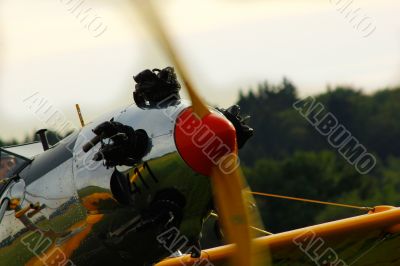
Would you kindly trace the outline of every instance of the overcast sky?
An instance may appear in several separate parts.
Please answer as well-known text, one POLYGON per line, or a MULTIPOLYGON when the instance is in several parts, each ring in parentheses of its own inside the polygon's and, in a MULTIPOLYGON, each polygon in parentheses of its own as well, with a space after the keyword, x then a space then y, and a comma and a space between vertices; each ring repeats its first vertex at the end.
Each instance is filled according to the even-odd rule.
MULTIPOLYGON (((400 4, 399 0, 279 0, 275 1, 215 0, 159 0, 158 7, 180 53, 202 95, 209 103, 227 106, 235 102, 240 88, 246 90, 261 81, 279 82, 285 75, 296 84, 302 96, 324 92, 327 85, 347 84, 362 88, 369 93, 381 87, 399 85, 400 55, 400 22, 398 15, 400 4)), ((79 102, 86 120, 90 120, 102 113, 132 102, 133 75, 146 68, 164 67, 169 64, 157 43, 142 23, 136 9, 126 0, 107 1, 103 0, 0 0, 0 138, 20 138, 36 129, 47 127, 22 101, 35 93, 39 93, 72 122, 78 125, 74 104, 79 102), (78 8, 91 8, 87 19, 96 18, 90 29, 72 11, 73 4, 82 2, 78 8)))

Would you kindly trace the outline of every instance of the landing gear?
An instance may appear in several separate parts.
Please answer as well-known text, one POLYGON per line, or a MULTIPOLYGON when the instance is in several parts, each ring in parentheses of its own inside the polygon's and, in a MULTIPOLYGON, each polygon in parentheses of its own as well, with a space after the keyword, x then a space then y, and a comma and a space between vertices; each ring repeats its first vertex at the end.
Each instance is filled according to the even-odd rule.
POLYGON ((172 200, 162 199, 154 202, 150 207, 150 208, 143 216, 140 223, 136 226, 135 230, 139 231, 146 230, 150 228, 159 227, 165 230, 170 228, 179 226, 182 218, 183 212, 183 208, 178 204, 172 200))
POLYGON ((201 253, 202 249, 201 246, 200 241, 198 238, 197 240, 193 242, 192 247, 191 251, 190 249, 190 254, 192 258, 199 258, 201 257, 201 253))
POLYGON ((126 234, 143 232, 150 229, 157 229, 162 231, 174 227, 178 227, 182 219, 183 213, 183 209, 185 205, 185 199, 173 189, 161 192, 155 199, 148 209, 143 211, 142 213, 118 228, 109 233, 110 240, 112 238, 124 237, 126 234))
MULTIPOLYGON (((115 224, 118 224, 118 227, 110 228, 108 233, 103 236, 104 244, 110 249, 112 249, 124 256, 125 260, 134 262, 134 265, 141 265, 140 263, 147 263, 157 261, 169 256, 180 249, 179 245, 173 250, 168 249, 169 245, 159 240, 161 235, 169 231, 178 230, 183 217, 183 213, 186 202, 185 198, 179 192, 174 189, 169 189, 160 192, 156 195, 152 203, 147 208, 128 220, 124 215, 115 218, 115 224), (122 218, 126 222, 121 222, 122 218), (140 262, 137 259, 140 258, 140 262)), ((130 213, 128 205, 127 208, 127 214, 130 213)))

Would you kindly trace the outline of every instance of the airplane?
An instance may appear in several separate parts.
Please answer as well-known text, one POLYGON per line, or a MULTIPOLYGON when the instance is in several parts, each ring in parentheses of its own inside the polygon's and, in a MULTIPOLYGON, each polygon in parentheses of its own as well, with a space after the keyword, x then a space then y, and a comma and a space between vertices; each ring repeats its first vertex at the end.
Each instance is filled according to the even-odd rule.
MULTIPOLYGON (((197 249, 203 221, 212 209, 212 197, 210 180, 202 174, 196 172, 188 164, 193 163, 193 167, 200 167, 200 172, 206 168, 200 162, 190 162, 191 158, 205 162, 200 149, 198 158, 192 157, 196 147, 187 147, 188 138, 179 139, 183 131, 176 127, 176 121, 191 112, 188 101, 174 101, 164 108, 140 107, 134 104, 107 115, 81 129, 62 140, 55 147, 50 147, 44 142, 45 151, 41 151, 42 147, 37 143, 1 149, 1 163, 8 166, 10 161, 14 165, 8 169, 2 188, 1 209, 1 246, 0 251, 1 265, 37 265, 35 254, 49 254, 44 250, 60 248, 63 254, 73 253, 72 260, 76 265, 101 265, 106 262, 124 265, 117 257, 124 257, 126 265, 142 265, 172 254, 159 243, 159 235, 170 228, 176 228, 191 241, 188 245, 195 245, 197 249), (119 127, 105 130, 121 130, 128 133, 112 132, 110 137, 104 136, 104 139, 113 139, 113 144, 102 144, 102 160, 93 161, 100 153, 94 147, 85 154, 83 147, 92 146, 90 140, 99 128, 111 126, 119 127), (120 157, 124 161, 128 156, 132 162, 115 162, 126 149, 133 137, 132 155, 120 157), (130 165, 118 169, 114 166, 121 163, 130 165), (26 154, 26 150, 36 153, 33 157, 26 154), (124 145, 115 146, 120 140, 124 145), (177 152, 179 144, 182 152, 177 152), (98 246, 92 251, 92 245, 98 246)), ((222 133, 235 133, 233 126, 215 109, 216 116, 210 114, 210 125, 217 125, 222 133)), ((226 148, 215 138, 217 145, 209 147, 211 156, 217 156, 219 147, 226 148)), ((189 116, 188 123, 194 119, 189 116)))
POLYGON ((400 265, 399 247, 400 209, 388 205, 365 209, 365 215, 261 237, 254 230, 263 231, 255 202, 241 172, 237 152, 251 135, 252 129, 245 124, 237 107, 218 109, 206 105, 195 89, 150 1, 142 1, 146 7, 145 16, 170 57, 188 92, 191 101, 181 100, 178 93, 179 88, 173 68, 146 70, 134 77, 138 85, 134 94, 134 104, 104 115, 87 125, 81 116, 82 127, 52 147, 47 143, 44 130, 39 131, 41 142, 0 148, 0 266, 27 265, 140 265, 172 266, 177 265, 229 265, 242 266, 267 265, 400 265), (203 251, 199 245, 203 224, 210 216, 217 216, 224 240, 228 245, 203 251))

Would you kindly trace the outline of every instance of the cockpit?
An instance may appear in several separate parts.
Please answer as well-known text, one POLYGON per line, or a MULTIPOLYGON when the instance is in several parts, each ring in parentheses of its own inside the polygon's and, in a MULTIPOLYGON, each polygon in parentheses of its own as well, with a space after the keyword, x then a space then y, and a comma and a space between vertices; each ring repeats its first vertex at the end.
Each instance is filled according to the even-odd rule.
POLYGON ((8 151, 4 148, 0 148, 0 188, 1 188, 8 178, 12 177, 17 174, 32 161, 22 156, 21 156, 8 151))

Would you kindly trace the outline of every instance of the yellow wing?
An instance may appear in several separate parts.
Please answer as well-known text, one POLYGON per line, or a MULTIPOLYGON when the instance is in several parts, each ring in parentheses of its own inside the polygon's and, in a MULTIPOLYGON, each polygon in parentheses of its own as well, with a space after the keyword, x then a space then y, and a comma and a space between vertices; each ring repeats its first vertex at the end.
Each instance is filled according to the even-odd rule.
MULTIPOLYGON (((383 206, 375 208, 375 211, 365 215, 350 218, 282 233, 260 238, 255 240, 256 247, 259 252, 269 252, 274 265, 290 266, 303 265, 328 265, 343 266, 347 265, 358 266, 364 265, 395 266, 400 265, 400 212, 400 208, 383 206)), ((206 265, 208 261, 217 266, 228 265, 228 259, 235 251, 234 246, 229 245, 203 251, 201 261, 186 256, 165 260, 157 264, 157 266, 166 266, 195 265, 206 265)))

